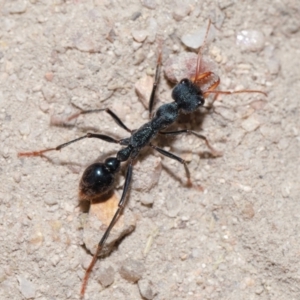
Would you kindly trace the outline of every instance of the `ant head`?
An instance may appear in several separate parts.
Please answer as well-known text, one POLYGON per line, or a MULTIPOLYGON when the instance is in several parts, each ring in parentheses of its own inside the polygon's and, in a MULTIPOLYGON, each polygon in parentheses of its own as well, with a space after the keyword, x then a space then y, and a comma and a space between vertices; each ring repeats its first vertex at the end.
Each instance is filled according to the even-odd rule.
POLYGON ((177 104, 178 105, 178 109, 180 109, 185 113, 190 113, 196 110, 199 106, 203 106, 205 101, 203 95, 203 94, 200 88, 190 80, 186 78, 187 79, 182 79, 175 87, 172 92, 172 97, 177 104))

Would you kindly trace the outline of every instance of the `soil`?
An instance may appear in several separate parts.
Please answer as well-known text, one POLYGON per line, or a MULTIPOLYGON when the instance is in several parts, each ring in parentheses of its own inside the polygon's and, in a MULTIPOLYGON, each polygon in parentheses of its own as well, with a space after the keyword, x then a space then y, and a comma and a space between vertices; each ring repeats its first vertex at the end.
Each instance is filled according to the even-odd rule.
MULTIPOLYGON (((214 40, 209 42, 203 54, 215 62, 221 81, 220 90, 254 89, 266 92, 267 96, 257 93, 220 95, 210 111, 203 110, 181 117, 175 128, 188 128, 205 135, 216 150, 223 151, 223 156, 213 157, 203 141, 192 135, 158 139, 153 143, 187 160, 194 184, 193 188, 187 188, 183 165, 149 149, 145 150, 134 165, 134 177, 126 208, 136 219, 135 230, 119 241, 110 254, 97 262, 89 280, 85 299, 232 299, 300 299, 300 155, 299 87, 300 73, 300 13, 297 1, 219 1, 172 1, 52 0, 0 0, 0 181, 0 299, 78 299, 83 275, 92 255, 83 243, 83 232, 88 213, 83 211, 78 198, 78 186, 82 172, 91 163, 114 155, 121 147, 98 140, 84 140, 57 152, 49 152, 46 157, 18 157, 19 152, 37 150, 55 146, 83 135, 89 130, 126 138, 129 134, 121 128, 105 113, 83 115, 66 126, 52 126, 56 121, 63 120, 80 109, 111 108, 129 128, 137 128, 148 120, 148 112, 136 93, 135 84, 147 75, 154 77, 159 45, 162 45, 162 64, 184 53, 197 51, 184 47, 181 36, 206 28, 208 18, 217 26, 214 40)), ((155 107, 171 101, 172 85, 163 74, 163 66, 155 107)), ((115 188, 117 195, 121 194, 124 181, 124 169, 115 188)), ((96 239, 100 240, 101 234, 95 230, 96 239)))

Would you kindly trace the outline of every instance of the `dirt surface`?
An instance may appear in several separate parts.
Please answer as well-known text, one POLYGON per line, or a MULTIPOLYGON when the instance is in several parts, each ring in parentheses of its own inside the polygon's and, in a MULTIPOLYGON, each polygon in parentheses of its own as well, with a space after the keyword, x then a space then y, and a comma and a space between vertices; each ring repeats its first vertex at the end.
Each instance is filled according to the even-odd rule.
MULTIPOLYGON (((265 1, 160 1, 156 0, 124 1, 0 0, 0 135, 1 139, 0 160, 1 179, 0 196, 0 299, 78 299, 82 278, 91 256, 83 244, 83 228, 87 215, 81 211, 78 200, 78 185, 82 172, 90 163, 115 154, 119 147, 99 140, 85 140, 42 158, 18 158, 18 152, 52 147, 83 135, 87 130, 110 134, 116 137, 125 137, 129 134, 117 126, 106 113, 79 117, 71 128, 51 126, 49 121, 63 118, 77 111, 74 105, 83 109, 110 107, 131 128, 137 128, 147 121, 148 113, 136 94, 134 87, 140 78, 154 74, 157 56, 158 38, 163 42, 163 66, 168 59, 192 50, 184 47, 180 37, 201 28, 205 30, 209 17, 218 28, 204 55, 215 61, 222 83, 219 89, 258 89, 268 93, 267 98, 260 94, 221 95, 215 105, 215 110, 184 116, 174 128, 190 128, 205 135, 216 149, 224 152, 222 157, 212 157, 203 142, 193 136, 159 139, 154 143, 188 160, 194 184, 201 185, 203 190, 185 187, 184 169, 181 165, 148 149, 138 160, 134 167, 134 179, 126 209, 136 218, 136 229, 123 239, 110 255, 98 261, 89 281, 85 299, 231 299, 300 299, 300 189, 299 122, 300 37, 299 4, 295 1, 274 1, 270 5, 265 1), (247 39, 247 34, 254 34, 256 40, 247 39)), ((170 96, 173 85, 168 82, 162 72, 156 106, 172 101, 170 96)), ((124 171, 118 180, 116 191, 121 195, 124 171)), ((102 237, 95 231, 97 241, 102 237)))

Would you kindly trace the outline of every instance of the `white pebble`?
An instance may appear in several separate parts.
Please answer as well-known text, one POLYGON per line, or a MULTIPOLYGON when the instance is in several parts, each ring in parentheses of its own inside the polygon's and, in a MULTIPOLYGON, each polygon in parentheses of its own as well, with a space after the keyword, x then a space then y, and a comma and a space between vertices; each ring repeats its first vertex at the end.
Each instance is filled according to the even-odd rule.
POLYGON ((180 21, 185 17, 191 12, 191 8, 190 5, 189 5, 183 1, 178 1, 174 8, 173 13, 173 17, 176 21, 180 21))
POLYGON ((47 194, 44 199, 44 201, 47 205, 51 206, 57 204, 57 198, 56 198, 51 194, 47 194))
POLYGON ((265 39, 263 34, 261 31, 253 30, 243 30, 239 32, 238 33, 236 39, 236 45, 240 47, 242 51, 250 51, 257 52, 262 50, 263 48, 265 43, 265 39))
POLYGON ((148 24, 148 29, 147 27, 148 33, 148 40, 151 44, 152 43, 155 41, 156 35, 158 29, 158 25, 156 19, 152 18, 150 18, 148 24))
POLYGON ((267 125, 264 125, 260 127, 260 133, 266 138, 274 143, 278 143, 281 137, 281 135, 277 132, 279 131, 273 130, 275 129, 271 126, 267 125))
POLYGON ((126 280, 134 283, 141 279, 144 272, 145 272, 145 268, 143 263, 140 261, 132 259, 128 259, 123 262, 121 267, 119 270, 120 275, 126 280))
POLYGON ((149 33, 145 30, 132 30, 132 35, 135 41, 139 42, 140 43, 141 43, 147 38, 148 34, 149 33))
POLYGON ((279 60, 275 58, 270 58, 272 59, 267 59, 266 62, 267 67, 270 73, 270 74, 275 75, 277 75, 279 72, 280 68, 280 64, 279 60))
MULTIPOLYGON (((203 28, 201 28, 196 31, 185 34, 181 37, 181 40, 184 45, 193 49, 197 49, 203 45, 205 38, 207 27, 203 28)), ((211 24, 206 41, 207 44, 211 42, 215 37, 215 27, 211 24)))
POLYGON ((96 47, 94 42, 91 36, 90 35, 85 33, 85 34, 80 35, 80 36, 75 38, 74 43, 75 49, 76 47, 79 51, 86 52, 94 52, 96 51, 96 47))
POLYGON ((154 0, 141 0, 142 5, 150 9, 155 9, 156 7, 156 1, 154 0))
POLYGON ((244 121, 243 121, 241 125, 243 129, 247 131, 247 132, 251 132, 255 130, 260 126, 260 122, 255 118, 254 117, 250 117, 248 118, 244 121))
POLYGON ((53 266, 55 266, 59 263, 60 259, 61 258, 57 255, 54 255, 50 260, 53 266))
POLYGON ((292 188, 292 184, 289 182, 283 182, 281 186, 281 193, 284 198, 286 198, 290 196, 291 188, 292 188))
POLYGON ((28 123, 24 123, 26 124, 22 124, 19 129, 20 134, 24 136, 28 136, 30 134, 30 130, 31 131, 28 123))
POLYGON ((150 300, 154 298, 155 294, 152 289, 152 284, 149 280, 145 279, 142 279, 138 281, 138 285, 141 296, 145 299, 150 300))
POLYGON ((21 174, 19 173, 14 173, 13 178, 16 183, 20 183, 21 179, 21 174))
POLYGON ((173 218, 176 217, 181 210, 182 208, 182 204, 181 199, 180 197, 176 197, 174 194, 170 194, 165 201, 166 205, 166 213, 169 217, 173 218))
POLYGON ((244 185, 240 184, 239 187, 241 189, 246 192, 251 192, 252 190, 253 189, 249 186, 244 185))
POLYGON ((225 9, 233 5, 234 3, 234 1, 232 0, 219 0, 218 3, 219 6, 221 10, 225 9))
POLYGON ((27 7, 27 2, 24 0, 19 0, 17 1, 8 1, 7 9, 10 14, 20 14, 25 12, 27 7))
POLYGON ((36 289, 35 285, 33 283, 22 276, 18 275, 17 278, 19 282, 19 288, 22 294, 26 299, 30 299, 35 297, 36 289))
POLYGON ((42 100, 41 100, 39 104, 39 109, 40 107, 41 111, 45 113, 48 112, 49 108, 49 105, 46 101, 42 100))
POLYGON ((21 102, 25 102, 27 99, 27 94, 21 91, 17 91, 15 95, 17 100, 21 102))
POLYGON ((115 274, 115 270, 110 266, 109 266, 105 268, 101 268, 99 272, 98 273, 98 279, 102 286, 107 287, 111 285, 114 281, 115 274))

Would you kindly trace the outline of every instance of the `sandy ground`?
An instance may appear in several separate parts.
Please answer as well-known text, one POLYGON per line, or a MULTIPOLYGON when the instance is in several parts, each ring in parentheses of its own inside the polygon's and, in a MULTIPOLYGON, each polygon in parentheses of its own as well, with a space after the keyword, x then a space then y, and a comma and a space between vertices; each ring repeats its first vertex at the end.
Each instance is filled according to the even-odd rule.
MULTIPOLYGON (((51 118, 65 118, 76 110, 75 105, 83 109, 110 107, 131 128, 136 128, 147 121, 147 111, 137 97, 134 86, 139 79, 155 73, 158 35, 163 42, 163 61, 189 51, 180 41, 182 36, 206 25, 209 17, 220 28, 205 54, 216 62, 222 82, 220 89, 259 89, 268 93, 268 97, 258 94, 244 94, 219 97, 215 110, 207 114, 199 112, 183 117, 175 128, 191 128, 207 136, 215 148, 224 152, 222 157, 213 158, 203 142, 191 136, 161 139, 155 143, 188 160, 194 183, 201 185, 204 191, 184 186, 185 179, 183 166, 148 149, 133 168, 135 176, 126 210, 132 214, 137 221, 135 230, 123 239, 111 254, 97 263, 88 285, 85 299, 286 299, 300 299, 300 189, 299 122, 300 38, 299 3, 293 0, 268 2, 264 1, 126 1, 0 0, 0 138, 0 181, 0 299, 78 299, 84 269, 92 257, 83 244, 83 225, 87 217, 78 206, 78 183, 85 168, 94 161, 114 154, 120 147, 95 140, 85 140, 56 153, 49 153, 48 158, 18 158, 18 152, 51 147, 83 135, 86 129, 125 138, 128 134, 103 113, 78 118, 76 125, 68 129, 50 125, 51 118), (244 46, 235 43, 242 30, 255 30, 259 38, 257 44, 247 40, 244 46), (132 281, 133 272, 138 277, 132 281)), ((170 102, 172 86, 162 74, 158 94, 159 104, 170 102)), ((116 190, 120 195, 125 174, 119 178, 116 190)), ((96 240, 100 239, 100 233, 95 231, 96 240)))

